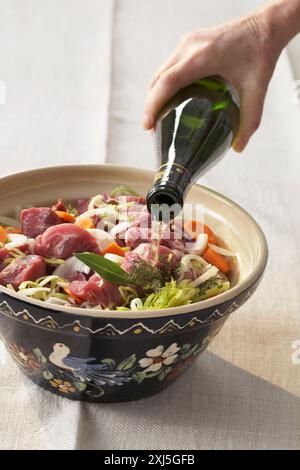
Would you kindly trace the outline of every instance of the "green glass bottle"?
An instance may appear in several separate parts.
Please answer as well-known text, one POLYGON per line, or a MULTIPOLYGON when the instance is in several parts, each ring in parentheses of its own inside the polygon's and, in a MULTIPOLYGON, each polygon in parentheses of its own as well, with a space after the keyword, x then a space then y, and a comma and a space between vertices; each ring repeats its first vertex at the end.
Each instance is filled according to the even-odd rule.
POLYGON ((237 133, 239 124, 239 107, 237 94, 229 84, 218 78, 204 78, 179 91, 165 106, 158 117, 154 133, 155 145, 160 167, 155 177, 154 182, 147 195, 147 205, 150 212, 152 204, 159 205, 166 204, 170 206, 176 205, 179 209, 182 208, 185 197, 194 181, 210 167, 223 157, 232 144, 233 140, 237 133))

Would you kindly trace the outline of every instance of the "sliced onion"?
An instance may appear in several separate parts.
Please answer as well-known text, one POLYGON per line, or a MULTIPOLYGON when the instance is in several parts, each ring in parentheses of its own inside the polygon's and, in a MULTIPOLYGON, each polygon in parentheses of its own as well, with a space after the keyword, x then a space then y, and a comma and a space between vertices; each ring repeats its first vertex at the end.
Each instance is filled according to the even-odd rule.
POLYGON ((99 195, 94 196, 91 200, 88 205, 88 211, 90 211, 94 209, 95 208, 102 207, 100 206, 105 206, 106 204, 103 199, 103 195, 99 194, 99 195))
POLYGON ((136 298, 132 300, 130 304, 130 308, 134 311, 137 311, 143 308, 143 303, 141 299, 140 298, 136 298))
POLYGON ((42 287, 37 287, 33 288, 29 288, 23 289, 19 291, 20 293, 26 296, 30 296, 36 294, 36 293, 45 292, 50 292, 51 289, 50 288, 42 287))
POLYGON ((109 259, 109 260, 118 264, 122 264, 124 260, 124 257, 111 253, 106 253, 104 256, 104 258, 109 259))
MULTIPOLYGON (((118 211, 122 210, 135 206, 144 206, 141 204, 137 204, 136 202, 132 201, 130 202, 123 202, 125 203, 120 202, 117 206, 118 211)), ((123 197, 122 195, 121 197, 123 197)))
POLYGON ((94 236, 97 241, 99 247, 101 251, 105 250, 108 246, 110 244, 113 242, 114 242, 114 240, 113 236, 109 233, 101 229, 88 229, 88 232, 93 236, 94 236))
POLYGON ((50 297, 44 301, 51 304, 60 305, 64 305, 62 306, 69 305, 70 305, 70 302, 67 300, 60 299, 55 297, 50 297))
POLYGON ((8 236, 9 242, 5 244, 5 248, 9 249, 18 248, 18 247, 26 245, 28 239, 25 235, 21 234, 8 234, 8 236))
POLYGON ((192 261, 197 261, 201 267, 206 267, 208 264, 203 258, 195 254, 190 254, 183 256, 181 260, 181 266, 184 271, 188 271, 190 269, 192 261))
POLYGON ((80 220, 88 218, 88 219, 94 216, 98 216, 104 218, 108 216, 109 217, 115 217, 115 221, 118 217, 118 214, 116 210, 112 206, 109 206, 105 207, 89 210, 79 215, 76 219, 75 223, 80 221, 80 220))
POLYGON ((115 238, 118 234, 120 238, 124 237, 125 234, 127 230, 130 226, 131 224, 128 222, 121 222, 116 225, 110 230, 110 234, 115 238))
POLYGON ((22 258, 26 257, 26 254, 18 248, 11 248, 9 251, 11 256, 13 257, 11 258, 19 259, 17 258, 22 258))
POLYGON ((65 279, 71 279, 73 275, 79 272, 88 275, 90 272, 90 268, 85 264, 74 256, 71 256, 73 257, 67 259, 64 263, 60 265, 54 270, 53 275, 54 276, 65 279))
POLYGON ((189 251, 194 252, 200 255, 203 253, 207 245, 208 237, 208 235, 206 234, 199 234, 196 241, 194 242, 187 243, 186 246, 189 251))
POLYGON ((211 267, 199 277, 194 281, 193 280, 193 284, 196 288, 197 287, 205 282, 211 278, 217 275, 219 271, 219 269, 214 266, 211 267))
POLYGON ((59 285, 63 287, 66 287, 69 283, 65 281, 66 280, 60 277, 61 276, 54 275, 50 275, 39 281, 38 282, 39 286, 43 287, 47 285, 49 283, 53 281, 57 281, 57 285, 59 285))
POLYGON ((229 256, 233 257, 237 255, 233 252, 224 248, 220 247, 216 245, 208 243, 209 247, 213 249, 216 252, 220 254, 225 256, 229 256))

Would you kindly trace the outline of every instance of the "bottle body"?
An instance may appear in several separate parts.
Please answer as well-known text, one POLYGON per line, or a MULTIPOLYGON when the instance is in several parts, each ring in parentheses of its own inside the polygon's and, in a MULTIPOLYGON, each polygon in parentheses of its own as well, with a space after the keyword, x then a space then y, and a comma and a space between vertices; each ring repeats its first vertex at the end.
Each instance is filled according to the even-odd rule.
POLYGON ((147 197, 147 203, 150 211, 152 204, 165 204, 169 205, 176 204, 182 208, 185 196, 194 181, 222 158, 230 147, 238 130, 239 122, 239 108, 237 99, 232 88, 221 79, 207 78, 198 81, 181 90, 169 101, 160 114, 157 121, 154 136, 156 151, 159 162, 159 168, 152 187, 149 191, 147 197))

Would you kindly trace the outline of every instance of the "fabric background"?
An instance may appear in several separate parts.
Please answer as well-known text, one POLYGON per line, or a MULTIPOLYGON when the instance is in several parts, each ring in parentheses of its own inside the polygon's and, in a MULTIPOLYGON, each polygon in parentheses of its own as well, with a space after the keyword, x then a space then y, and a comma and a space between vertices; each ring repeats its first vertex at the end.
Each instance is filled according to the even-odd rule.
MULTIPOLYGON (((292 82, 296 79, 295 46, 290 54, 282 54, 269 90, 262 125, 242 156, 231 153, 214 169, 202 179, 201 183, 219 191, 238 202, 256 218, 266 233, 270 250, 269 264, 263 281, 254 297, 233 315, 209 349, 178 382, 160 395, 135 403, 95 405, 68 401, 45 392, 25 380, 0 343, 0 449, 300 449, 300 365, 292 364, 292 342, 300 338, 300 270, 299 263, 300 241, 299 137, 300 109, 292 100, 292 82)), ((173 0, 42 0, 0 0, 0 79, 6 81, 7 93, 6 105, 0 105, 0 154, 2 175, 25 169, 52 164, 112 162, 146 168, 155 168, 151 137, 139 128, 144 95, 150 76, 171 51, 181 35, 190 29, 213 25, 241 15, 263 3, 255 0, 212 0, 208 2, 173 0)))

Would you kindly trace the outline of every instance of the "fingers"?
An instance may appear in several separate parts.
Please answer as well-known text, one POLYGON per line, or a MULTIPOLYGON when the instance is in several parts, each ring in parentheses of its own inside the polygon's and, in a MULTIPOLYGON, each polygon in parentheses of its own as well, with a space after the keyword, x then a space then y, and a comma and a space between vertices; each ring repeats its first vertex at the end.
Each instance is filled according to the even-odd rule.
POLYGON ((179 62, 169 68, 163 73, 159 77, 154 84, 147 97, 146 100, 142 125, 145 130, 151 129, 154 125, 157 115, 162 108, 168 101, 171 98, 182 88, 202 77, 210 74, 205 65, 197 62, 197 68, 190 60, 183 63, 184 62, 179 62))
POLYGON ((262 115, 267 86, 254 83, 245 84, 241 91, 240 124, 238 135, 233 144, 234 151, 242 152, 247 145, 249 140, 258 128, 259 127, 262 115))
POLYGON ((161 75, 174 65, 175 65, 178 60, 178 55, 176 51, 158 70, 152 78, 149 83, 149 89, 150 91, 159 79, 161 75))

